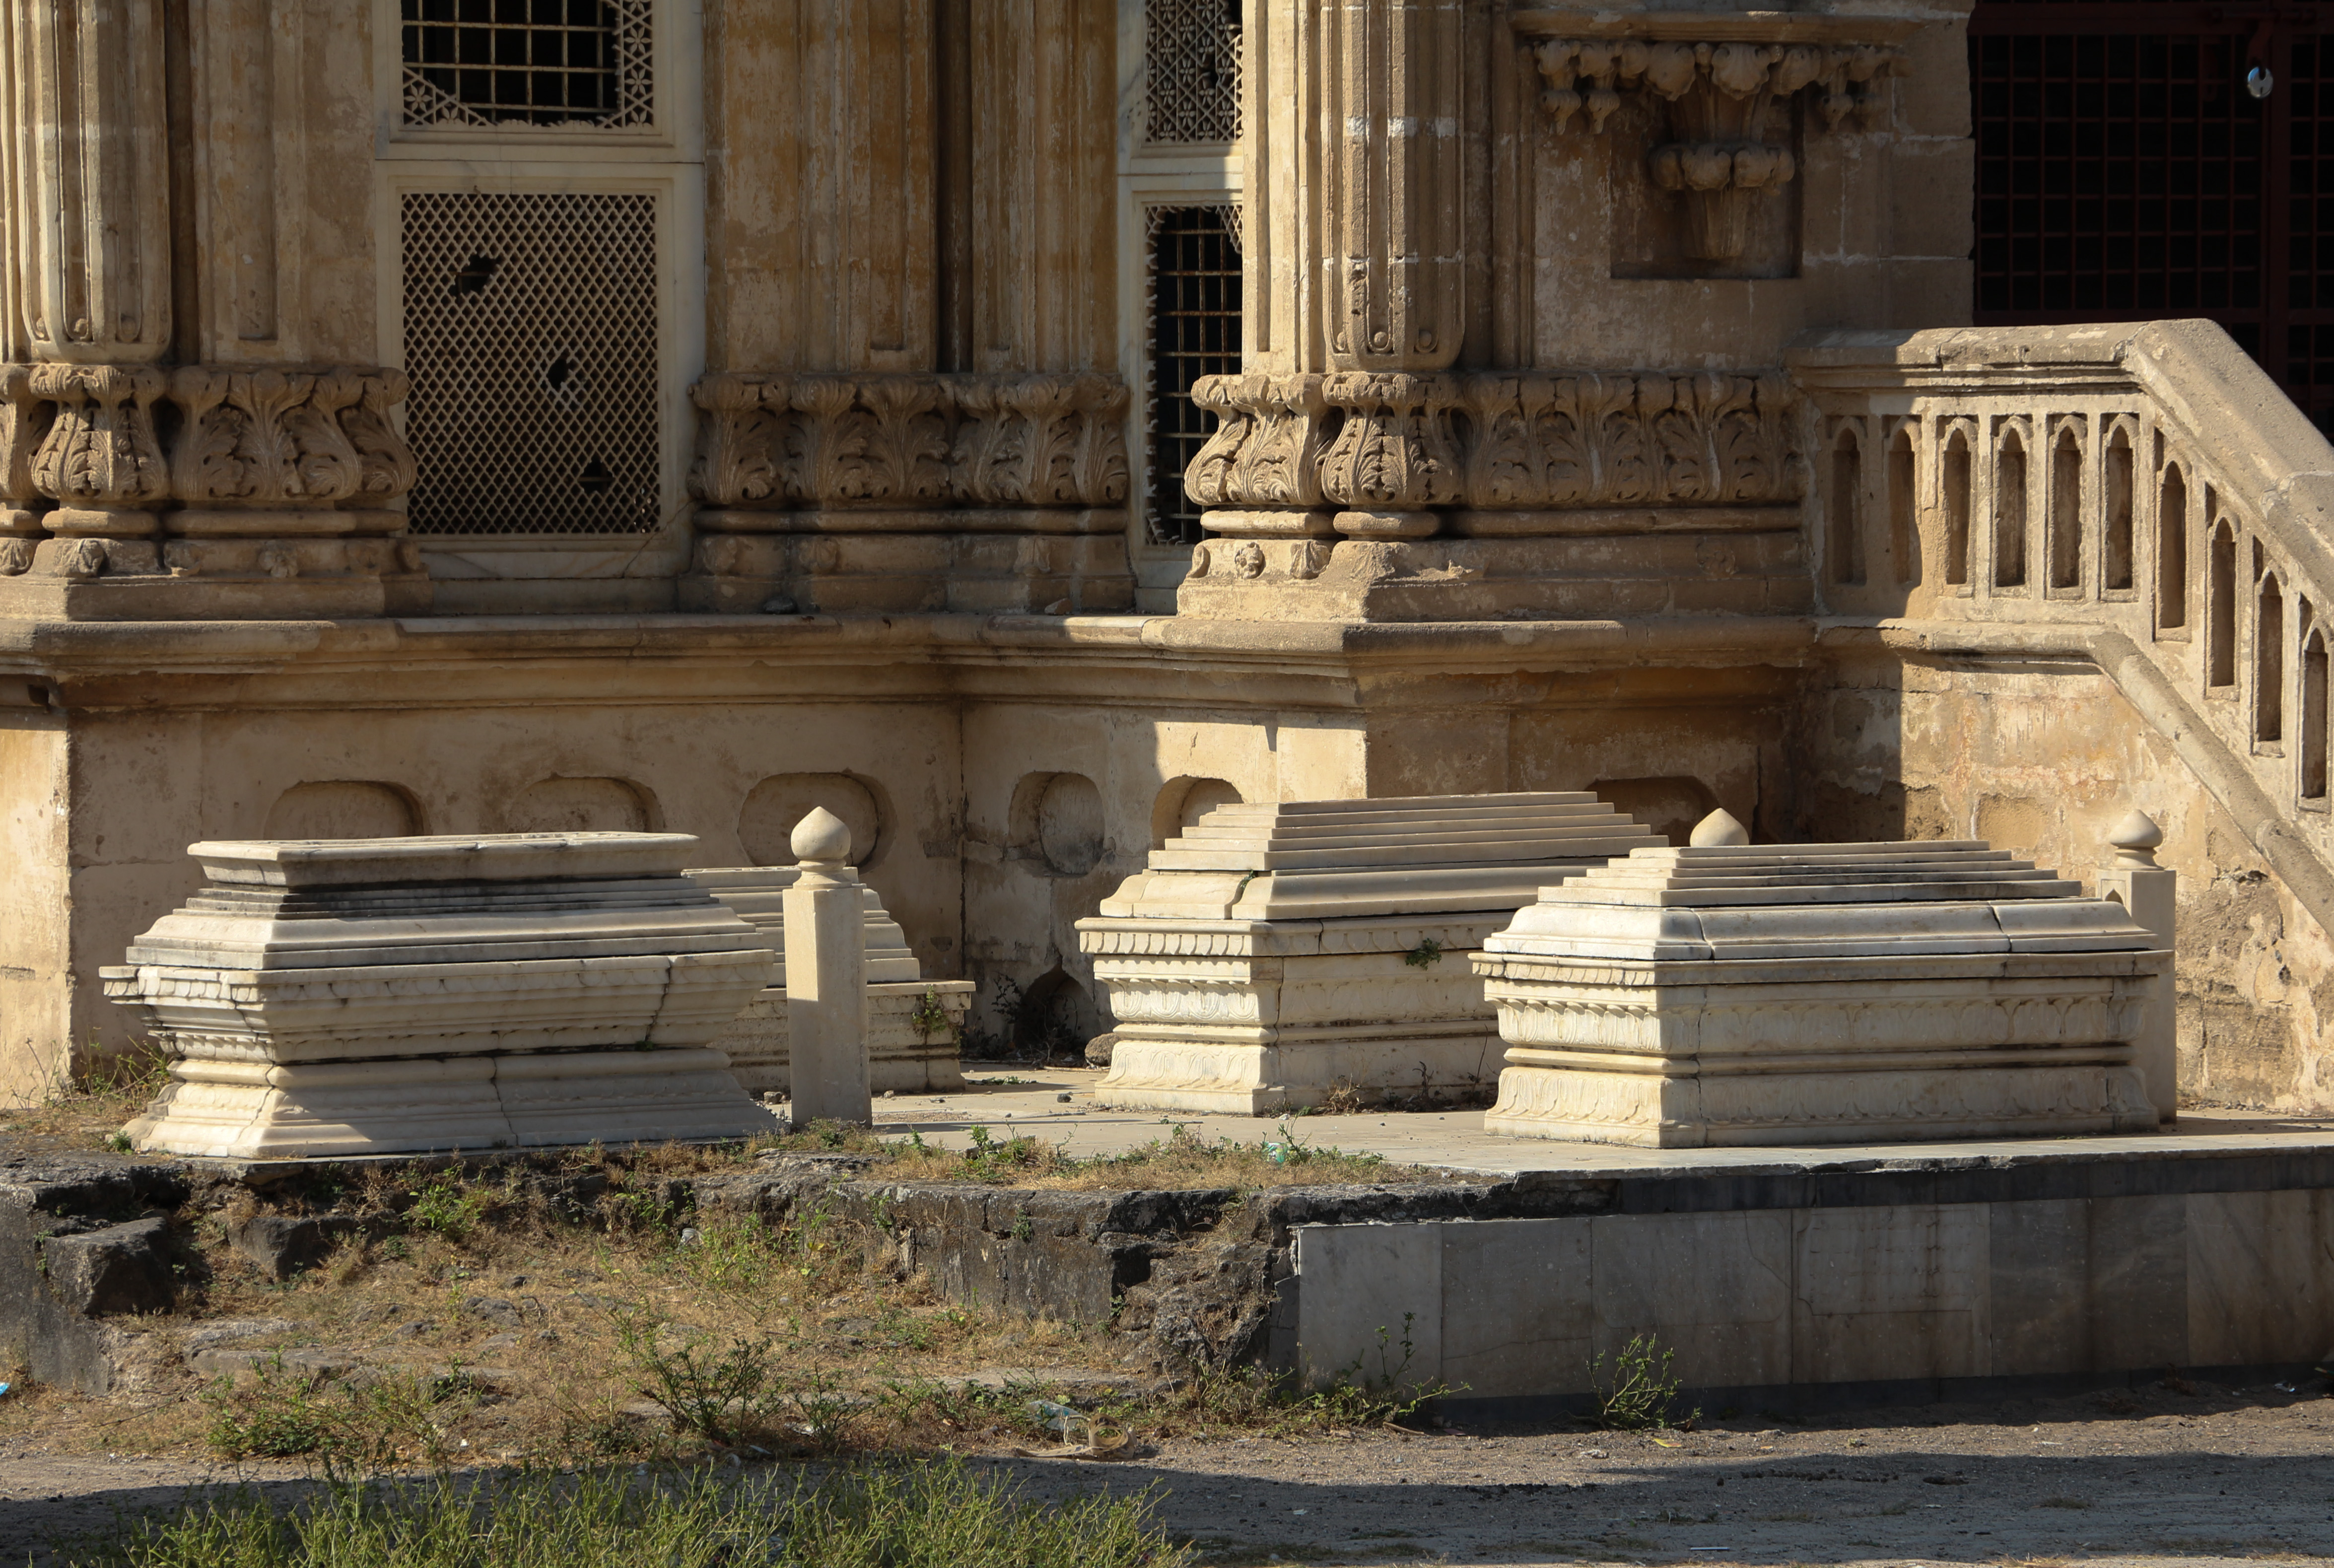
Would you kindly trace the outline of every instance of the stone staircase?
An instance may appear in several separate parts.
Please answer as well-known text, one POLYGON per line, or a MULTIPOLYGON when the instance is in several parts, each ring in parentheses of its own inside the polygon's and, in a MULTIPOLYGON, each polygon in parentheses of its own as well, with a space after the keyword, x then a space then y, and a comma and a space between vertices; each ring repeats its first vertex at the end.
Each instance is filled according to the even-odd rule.
POLYGON ((2328 610, 2334 594, 2334 447, 2216 324, 2184 321, 2066 327, 1809 334, 1786 358, 1807 399, 1820 639, 1840 646, 1870 638, 1907 655, 2083 660, 2101 670, 2229 814, 2296 899, 2323 926, 2334 927, 2334 816, 2329 816, 2328 610))

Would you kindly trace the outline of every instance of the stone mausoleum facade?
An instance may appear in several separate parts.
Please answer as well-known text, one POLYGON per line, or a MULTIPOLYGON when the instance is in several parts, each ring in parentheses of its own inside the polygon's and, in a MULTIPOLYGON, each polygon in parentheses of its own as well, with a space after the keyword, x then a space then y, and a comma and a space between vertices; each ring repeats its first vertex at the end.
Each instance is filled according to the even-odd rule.
MULTIPOLYGON (((2050 241, 2018 237, 2062 164, 2081 217, 2086 143, 1987 155, 2021 59, 1953 0, 1580 9, 1456 0, 5 0, 0 358, 0 1094, 27 1095, 133 1043, 98 973, 200 883, 189 842, 590 829, 691 832, 708 867, 787 865, 794 823, 824 804, 928 976, 979 982, 976 1028, 1082 1040, 1107 1021, 1074 926, 1201 812, 1229 803, 1585 789, 1673 839, 1722 806, 1765 842, 1976 839, 2088 880, 2111 822, 2145 809, 2182 878, 2179 1050, 2191 1100, 2319 1109, 2334 966, 2327 720, 2334 454, 2295 401, 2297 338, 2259 332, 2201 295, 2053 290, 2050 241), (2026 266, 2040 304, 1986 293, 2026 266)), ((2316 53, 2259 29, 2156 65, 2172 135, 2217 115, 2285 136, 2301 110, 2242 88, 2254 46, 2297 83, 2316 53)))

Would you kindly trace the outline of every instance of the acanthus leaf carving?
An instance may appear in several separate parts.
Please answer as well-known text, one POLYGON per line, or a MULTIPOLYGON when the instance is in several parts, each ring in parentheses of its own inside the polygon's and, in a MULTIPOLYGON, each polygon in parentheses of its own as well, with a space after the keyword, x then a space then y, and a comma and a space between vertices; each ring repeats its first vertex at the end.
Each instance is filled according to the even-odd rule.
POLYGON ((32 368, 31 392, 56 403, 57 413, 34 459, 33 476, 40 491, 69 505, 94 510, 130 510, 154 505, 168 495, 168 467, 156 429, 153 407, 167 389, 165 373, 147 366, 44 363, 32 368))
POLYGON ((1326 377, 1323 391, 1328 406, 1345 410, 1345 418, 1321 466, 1324 496, 1349 507, 1412 510, 1454 504, 1460 496, 1457 455, 1450 427, 1450 410, 1458 400, 1456 378, 1370 372, 1341 372, 1326 377))

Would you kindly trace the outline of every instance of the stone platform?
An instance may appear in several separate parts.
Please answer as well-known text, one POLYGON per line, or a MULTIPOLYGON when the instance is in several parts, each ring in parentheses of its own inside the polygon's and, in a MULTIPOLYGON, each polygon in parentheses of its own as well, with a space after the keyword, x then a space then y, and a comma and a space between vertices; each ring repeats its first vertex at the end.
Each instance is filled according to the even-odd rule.
MULTIPOLYGON (((1590 1360, 1649 1333, 1677 1352, 1673 1372, 1706 1401, 1940 1397, 2001 1380, 2113 1382, 2165 1369, 2287 1369, 2319 1359, 2334 1344, 2334 1122, 2192 1110, 2169 1132, 1820 1148, 1675 1150, 1508 1139, 1482 1131, 1482 1112, 1174 1118, 1201 1137, 1253 1143, 1288 1129, 1306 1142, 1438 1168, 1450 1175, 1428 1185, 1312 1189, 1264 1197, 1287 1247, 1270 1357, 1318 1380, 1362 1358, 1374 1371, 1381 1328, 1414 1346, 1410 1376, 1479 1400, 1566 1400, 1588 1391, 1590 1360)), ((1079 1154, 1118 1153, 1164 1135, 1159 1119, 1095 1104, 1095 1073, 971 1065, 966 1094, 881 1101, 878 1132, 965 1148, 970 1126, 1029 1134, 1079 1154), (1028 1082, 990 1088, 979 1081, 1008 1074, 1028 1082)))

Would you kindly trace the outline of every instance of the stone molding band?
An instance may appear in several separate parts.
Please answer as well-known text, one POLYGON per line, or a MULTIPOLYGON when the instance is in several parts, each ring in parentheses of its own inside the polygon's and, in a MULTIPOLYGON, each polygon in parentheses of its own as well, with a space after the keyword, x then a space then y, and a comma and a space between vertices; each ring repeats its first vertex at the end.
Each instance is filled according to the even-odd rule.
POLYGON ((749 514, 814 508, 830 515, 825 529, 847 528, 847 510, 928 512, 939 508, 1056 508, 1124 506, 1130 488, 1124 425, 1129 393, 1117 377, 1089 373, 1007 375, 948 374, 786 375, 772 371, 709 374, 691 390, 703 417, 689 486, 695 498, 718 511, 704 524, 734 532, 786 526, 780 523, 757 524, 749 514))
POLYGON ((1341 532, 1415 532, 1393 519, 1441 507, 1514 511, 1622 506, 1760 505, 1796 503, 1806 487, 1792 385, 1779 374, 1627 372, 1412 375, 1345 372, 1323 375, 1210 377, 1196 383, 1193 401, 1217 415, 1220 426, 1186 471, 1186 490, 1202 507, 1249 513, 1243 532, 1328 533, 1297 523, 1274 530, 1259 512, 1374 514, 1387 521, 1375 530, 1338 524, 1341 532))

